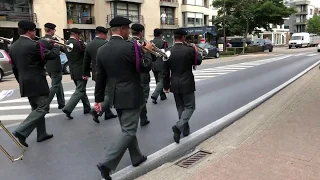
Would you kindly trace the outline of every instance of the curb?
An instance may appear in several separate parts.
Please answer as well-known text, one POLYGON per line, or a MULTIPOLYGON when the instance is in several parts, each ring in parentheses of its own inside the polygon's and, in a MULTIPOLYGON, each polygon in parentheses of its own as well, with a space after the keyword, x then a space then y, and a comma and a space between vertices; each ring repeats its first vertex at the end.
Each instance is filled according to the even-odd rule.
POLYGON ((149 156, 146 162, 137 167, 129 166, 123 169, 112 175, 112 179, 121 180, 131 180, 139 177, 158 167, 167 162, 171 162, 182 155, 189 151, 193 149, 199 144, 215 134, 222 129, 227 126, 231 124, 268 99, 295 81, 315 67, 320 64, 320 60, 289 80, 265 94, 229 114, 202 128, 193 133, 186 137, 180 140, 180 144, 173 143, 149 156))

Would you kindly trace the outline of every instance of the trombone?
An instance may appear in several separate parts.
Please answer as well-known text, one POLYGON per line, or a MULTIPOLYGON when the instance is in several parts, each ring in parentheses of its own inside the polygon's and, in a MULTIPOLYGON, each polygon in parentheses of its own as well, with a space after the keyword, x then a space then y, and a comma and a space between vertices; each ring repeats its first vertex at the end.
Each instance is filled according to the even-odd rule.
POLYGON ((157 57, 162 57, 163 59, 163 61, 167 61, 169 58, 171 54, 171 52, 169 51, 165 51, 164 49, 160 49, 157 47, 156 47, 154 43, 150 43, 152 44, 152 50, 150 50, 144 47, 147 42, 148 41, 138 41, 137 39, 137 42, 138 46, 139 46, 144 49, 146 50, 157 57))
MULTIPOLYGON (((74 45, 71 43, 67 45, 54 40, 49 38, 42 38, 45 40, 49 42, 53 42, 59 45, 64 46, 66 47, 68 52, 71 52, 73 49, 74 45)), ((40 39, 42 39, 40 37, 36 36, 35 37, 35 38, 40 39)))
POLYGON ((3 43, 5 42, 3 41, 6 41, 10 43, 10 45, 13 41, 13 38, 9 39, 8 38, 0 37, 0 42, 3 43))
POLYGON ((193 43, 187 43, 186 42, 187 46, 193 46, 191 47, 197 46, 198 50, 198 53, 201 53, 202 57, 206 57, 207 56, 209 52, 208 49, 205 49, 198 46, 193 43))
POLYGON ((9 136, 21 150, 22 152, 20 156, 16 158, 12 156, 0 145, 0 150, 7 156, 10 161, 11 159, 11 162, 16 162, 14 161, 22 160, 25 152, 25 150, 21 144, 14 138, 16 137, 13 137, 6 127, 1 123, 1 119, 0 121, 0 126, 9 136))

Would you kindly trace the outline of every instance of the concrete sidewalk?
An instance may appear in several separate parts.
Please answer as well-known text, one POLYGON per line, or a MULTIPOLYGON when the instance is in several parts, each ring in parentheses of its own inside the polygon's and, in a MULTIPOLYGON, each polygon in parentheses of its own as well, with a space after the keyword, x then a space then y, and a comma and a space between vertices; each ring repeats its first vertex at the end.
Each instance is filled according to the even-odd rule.
MULTIPOLYGON (((175 162, 167 163, 160 167, 137 179, 140 180, 240 180, 320 180, 320 109, 320 73, 317 67, 280 92, 233 124, 221 131, 198 146, 195 151, 201 150, 212 153, 189 168, 183 168, 175 165, 178 160, 175 162)), ((181 160, 195 153, 194 152, 180 159, 181 160)))

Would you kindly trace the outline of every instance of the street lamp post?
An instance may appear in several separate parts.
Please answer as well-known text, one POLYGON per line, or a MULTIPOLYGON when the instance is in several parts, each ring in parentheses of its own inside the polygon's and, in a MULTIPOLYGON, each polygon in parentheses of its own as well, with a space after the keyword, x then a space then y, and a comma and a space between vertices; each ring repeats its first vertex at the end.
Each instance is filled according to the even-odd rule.
POLYGON ((226 21, 226 12, 225 1, 227 0, 224 0, 224 9, 223 7, 224 11, 224 15, 223 26, 224 42, 223 51, 226 51, 226 25, 225 27, 226 21))

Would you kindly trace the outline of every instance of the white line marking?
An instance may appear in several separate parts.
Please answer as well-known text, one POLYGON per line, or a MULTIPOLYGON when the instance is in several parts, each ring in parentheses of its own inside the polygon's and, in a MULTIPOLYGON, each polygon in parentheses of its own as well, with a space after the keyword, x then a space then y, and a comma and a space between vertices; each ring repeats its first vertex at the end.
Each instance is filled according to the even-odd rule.
POLYGON ((315 56, 319 54, 317 54, 308 54, 310 55, 305 55, 310 57, 315 56))
MULTIPOLYGON (((23 120, 27 118, 29 114, 23 114, 21 115, 0 115, 0 119, 4 121, 12 121, 19 120, 23 120)), ((65 114, 63 113, 48 113, 50 114, 46 114, 45 118, 46 116, 46 118, 53 117, 55 116, 65 114)))
POLYGON ((0 100, 4 99, 3 98, 11 96, 13 94, 14 90, 4 90, 0 92, 0 100))

